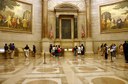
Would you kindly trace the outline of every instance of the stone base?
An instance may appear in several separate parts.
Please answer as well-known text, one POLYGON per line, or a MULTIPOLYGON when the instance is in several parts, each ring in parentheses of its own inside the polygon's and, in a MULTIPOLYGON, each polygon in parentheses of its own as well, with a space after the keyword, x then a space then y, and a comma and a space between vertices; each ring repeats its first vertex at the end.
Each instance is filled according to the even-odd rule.
POLYGON ((84 53, 89 54, 94 54, 93 47, 93 43, 92 39, 87 39, 86 42, 86 48, 85 46, 86 52, 84 53))
POLYGON ((49 48, 50 44, 54 44, 53 43, 50 39, 46 38, 45 38, 43 39, 42 40, 42 52, 45 53, 49 53, 49 48))
POLYGON ((48 53, 49 52, 49 48, 50 42, 49 44, 49 39, 45 38, 43 39, 42 40, 42 52, 45 52, 43 53, 47 52, 48 53))

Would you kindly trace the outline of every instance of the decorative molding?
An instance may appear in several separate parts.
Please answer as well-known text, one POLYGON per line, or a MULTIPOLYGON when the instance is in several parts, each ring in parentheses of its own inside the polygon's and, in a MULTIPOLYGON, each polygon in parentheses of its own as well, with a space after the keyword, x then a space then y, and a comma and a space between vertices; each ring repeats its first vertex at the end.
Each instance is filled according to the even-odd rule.
POLYGON ((83 0, 49 0, 48 3, 48 10, 55 10, 53 9, 57 6, 56 5, 64 3, 70 3, 78 7, 79 10, 81 11, 85 10, 85 1, 83 0))

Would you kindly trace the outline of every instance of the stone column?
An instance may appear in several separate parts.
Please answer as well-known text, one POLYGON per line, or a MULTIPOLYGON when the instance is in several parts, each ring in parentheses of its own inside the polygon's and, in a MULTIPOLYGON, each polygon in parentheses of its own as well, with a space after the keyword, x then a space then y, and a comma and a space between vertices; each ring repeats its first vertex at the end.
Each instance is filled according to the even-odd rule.
POLYGON ((86 35, 87 38, 91 38, 91 0, 87 0, 85 1, 86 9, 86 32, 87 30, 86 35))
POLYGON ((44 38, 48 38, 48 0, 42 0, 43 4, 41 5, 43 5, 42 8, 43 9, 42 12, 42 17, 43 15, 42 20, 42 37, 44 38))
POLYGON ((86 10, 86 53, 89 54, 93 54, 94 53, 93 50, 93 42, 92 37, 91 33, 92 35, 91 28, 91 0, 85 0, 86 10))
POLYGON ((42 0, 42 4, 43 2, 42 7, 42 52, 46 54, 49 54, 49 49, 50 41, 48 35, 49 37, 48 33, 49 35, 48 30, 48 0, 42 0))

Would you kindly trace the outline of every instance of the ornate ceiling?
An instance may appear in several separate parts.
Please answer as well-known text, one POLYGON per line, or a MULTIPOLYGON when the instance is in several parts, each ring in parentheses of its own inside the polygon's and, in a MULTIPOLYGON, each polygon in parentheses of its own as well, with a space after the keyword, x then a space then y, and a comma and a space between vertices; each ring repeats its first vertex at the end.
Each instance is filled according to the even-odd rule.
POLYGON ((55 7, 60 4, 65 3, 72 4, 78 7, 79 9, 79 11, 84 11, 85 9, 85 0, 49 0, 48 3, 48 10, 54 10, 55 7))

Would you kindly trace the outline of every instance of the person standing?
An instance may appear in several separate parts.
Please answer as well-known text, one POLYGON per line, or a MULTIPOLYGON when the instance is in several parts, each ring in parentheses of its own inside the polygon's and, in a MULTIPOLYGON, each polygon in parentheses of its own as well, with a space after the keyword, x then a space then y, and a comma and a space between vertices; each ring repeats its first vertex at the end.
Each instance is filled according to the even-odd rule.
POLYGON ((104 44, 102 43, 100 47, 101 49, 101 56, 103 56, 104 52, 104 44))
POLYGON ((110 48, 111 58, 111 62, 113 62, 113 59, 115 55, 114 54, 114 46, 113 48, 114 44, 111 44, 110 48))
POLYGON ((4 48, 5 52, 5 60, 7 58, 8 54, 8 46, 5 42, 4 48))
POLYGON ((116 44, 113 44, 112 49, 113 47, 113 53, 114 59, 116 59, 116 55, 117 49, 116 44))
POLYGON ((11 57, 9 58, 13 59, 14 58, 15 48, 15 47, 14 43, 11 43, 10 45, 11 57))
POLYGON ((76 45, 73 49, 74 54, 75 58, 77 55, 77 49, 78 49, 76 45))
POLYGON ((128 63, 128 43, 125 41, 123 45, 123 49, 125 58, 125 62, 128 63))
POLYGON ((26 59, 27 58, 29 57, 29 50, 30 50, 28 45, 26 45, 24 49, 26 59))
POLYGON ((108 58, 108 48, 107 44, 104 44, 105 51, 104 49, 105 55, 105 60, 109 59, 108 58))
POLYGON ((78 51, 77 49, 78 57, 80 57, 81 53, 81 46, 78 46, 78 51))
POLYGON ((84 55, 85 53, 85 48, 83 44, 81 44, 81 55, 84 55))
POLYGON ((33 57, 36 57, 36 47, 37 46, 33 45, 33 57))
POLYGON ((52 54, 52 48, 53 48, 52 44, 50 44, 49 49, 50 57, 52 54))

